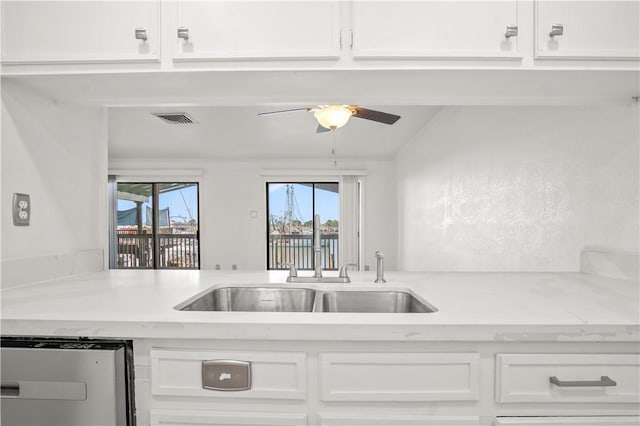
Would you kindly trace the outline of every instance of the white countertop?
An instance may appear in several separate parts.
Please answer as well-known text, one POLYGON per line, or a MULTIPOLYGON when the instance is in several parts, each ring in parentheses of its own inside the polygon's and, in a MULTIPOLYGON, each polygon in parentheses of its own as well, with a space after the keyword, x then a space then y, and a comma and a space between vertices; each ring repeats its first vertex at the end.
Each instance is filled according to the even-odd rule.
POLYGON ((359 287, 409 289, 439 309, 436 313, 423 314, 301 313, 189 312, 176 311, 173 307, 210 287, 248 283, 288 285, 284 283, 286 272, 193 271, 149 271, 115 270, 37 283, 1 290, 2 335, 81 336, 123 338, 192 338, 305 340, 502 341, 640 341, 639 283, 576 273, 412 273, 386 272, 387 284, 373 284, 374 272, 353 272, 351 284, 327 284, 322 287, 353 289, 359 287))

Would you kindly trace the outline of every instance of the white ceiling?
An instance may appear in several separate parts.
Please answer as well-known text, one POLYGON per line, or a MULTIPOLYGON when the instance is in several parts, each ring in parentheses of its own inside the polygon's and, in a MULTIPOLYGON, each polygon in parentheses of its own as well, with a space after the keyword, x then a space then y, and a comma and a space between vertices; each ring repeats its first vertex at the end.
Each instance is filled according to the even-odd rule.
POLYGON ((440 108, 432 106, 384 106, 366 105, 365 107, 400 115, 401 119, 392 126, 352 117, 346 126, 333 133, 316 134, 317 122, 311 113, 303 111, 259 117, 258 113, 287 107, 257 107, 253 106, 166 108, 137 107, 109 108, 109 156, 113 159, 148 158, 160 159, 185 158, 330 158, 335 135, 336 157, 381 159, 390 157, 434 116, 440 108), (166 123, 151 112, 185 112, 199 123, 187 125, 166 123))
POLYGON ((388 158, 432 118, 443 105, 572 105, 625 104, 640 93, 640 73, 636 71, 586 71, 574 72, 554 70, 431 70, 242 71, 152 72, 110 74, 2 76, 2 80, 23 86, 58 102, 79 105, 109 107, 109 158, 330 158, 332 133, 315 134, 317 125, 311 113, 306 112, 258 118, 258 112, 323 104, 349 103, 401 115, 401 120, 391 126, 354 118, 346 126, 335 133, 338 158, 388 158), (188 112, 200 123, 192 126, 170 125, 153 116, 150 112, 188 112))

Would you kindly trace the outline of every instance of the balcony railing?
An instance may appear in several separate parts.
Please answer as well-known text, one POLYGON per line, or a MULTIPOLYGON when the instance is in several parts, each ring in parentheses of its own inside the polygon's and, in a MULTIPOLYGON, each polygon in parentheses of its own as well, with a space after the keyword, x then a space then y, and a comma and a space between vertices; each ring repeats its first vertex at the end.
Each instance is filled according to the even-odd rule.
MULTIPOLYGON (((287 269, 287 264, 292 264, 301 270, 310 270, 314 269, 314 264, 313 239, 312 235, 284 234, 270 234, 268 241, 268 269, 287 269)), ((338 234, 321 234, 321 262, 323 270, 337 270, 339 257, 338 244, 339 241, 338 234)))
MULTIPOLYGON (((155 239, 159 249, 157 268, 162 269, 199 269, 199 243, 197 234, 158 234, 155 239)), ((154 236, 150 234, 143 234, 119 233, 117 237, 118 251, 118 269, 153 269, 153 244, 154 236)))

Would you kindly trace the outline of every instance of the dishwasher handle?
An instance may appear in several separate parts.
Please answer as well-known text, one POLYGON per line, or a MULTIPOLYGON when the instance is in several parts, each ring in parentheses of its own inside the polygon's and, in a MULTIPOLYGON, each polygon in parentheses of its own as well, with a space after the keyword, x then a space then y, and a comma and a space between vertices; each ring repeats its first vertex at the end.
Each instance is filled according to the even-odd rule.
POLYGON ((15 398, 19 396, 20 392, 20 384, 16 382, 2 382, 0 388, 0 397, 5 398, 15 398))
POLYGON ((59 400, 82 401, 87 399, 87 387, 86 383, 80 382, 62 382, 40 381, 10 381, 2 382, 1 387, 1 398, 26 399, 53 400, 59 400))

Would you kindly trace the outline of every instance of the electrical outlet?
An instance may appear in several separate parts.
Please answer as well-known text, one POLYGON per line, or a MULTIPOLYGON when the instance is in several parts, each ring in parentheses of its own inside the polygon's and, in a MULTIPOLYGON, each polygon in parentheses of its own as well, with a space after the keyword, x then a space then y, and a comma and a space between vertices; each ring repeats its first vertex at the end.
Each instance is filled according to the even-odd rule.
POLYGON ((16 226, 29 226, 31 217, 30 213, 31 209, 30 198, 29 194, 13 193, 13 224, 16 226))
POLYGON ((237 264, 232 264, 232 270, 237 270, 237 264))
POLYGON ((220 270, 221 268, 220 264, 216 264, 215 266, 215 270, 220 270))
POLYGON ((364 271, 369 271, 370 269, 370 265, 364 265, 364 271))

